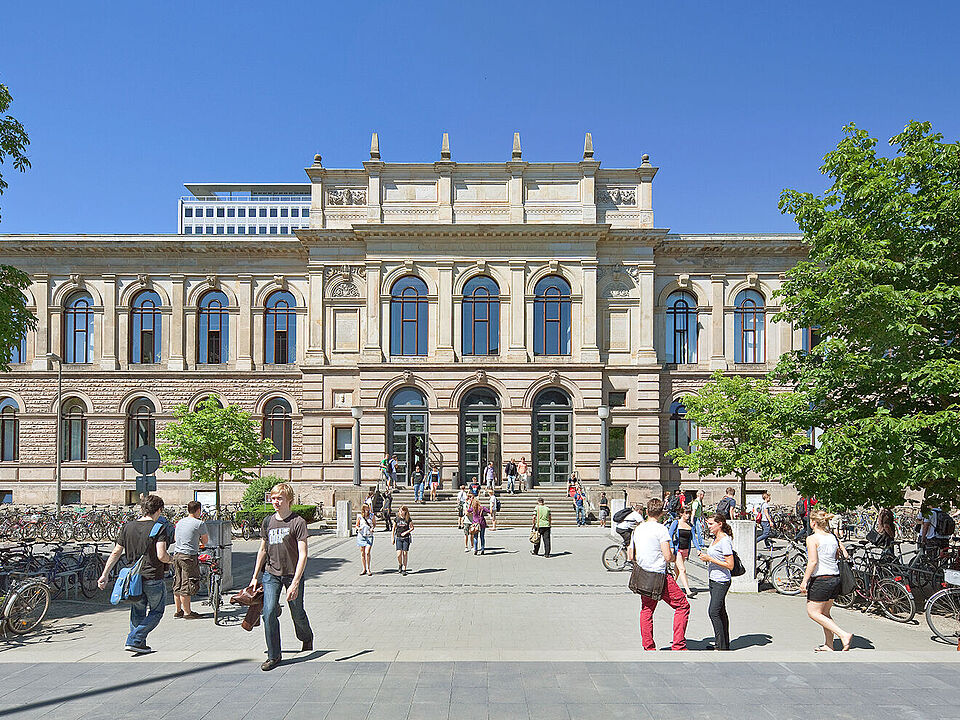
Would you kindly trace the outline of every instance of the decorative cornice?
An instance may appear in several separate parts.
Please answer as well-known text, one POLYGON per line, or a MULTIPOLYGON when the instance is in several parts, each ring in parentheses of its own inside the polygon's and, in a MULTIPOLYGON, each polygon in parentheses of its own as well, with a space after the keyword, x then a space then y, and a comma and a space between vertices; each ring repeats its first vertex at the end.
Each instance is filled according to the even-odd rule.
POLYGON ((269 256, 305 256, 305 248, 299 239, 289 238, 261 237, 246 239, 186 238, 180 235, 163 236, 151 235, 110 235, 104 236, 82 235, 0 235, 0 255, 24 254, 29 255, 69 255, 92 256, 196 254, 211 254, 269 256))
POLYGON ((656 246, 656 254, 661 255, 745 255, 806 256, 807 250, 803 243, 801 234, 713 234, 711 235, 666 235, 656 246))

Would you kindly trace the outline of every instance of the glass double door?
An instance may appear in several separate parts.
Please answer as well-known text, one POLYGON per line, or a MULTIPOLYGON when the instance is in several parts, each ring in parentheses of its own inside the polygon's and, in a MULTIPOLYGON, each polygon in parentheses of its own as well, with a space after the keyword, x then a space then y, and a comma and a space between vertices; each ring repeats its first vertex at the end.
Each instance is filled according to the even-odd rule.
POLYGON ((398 481, 405 484, 409 484, 412 473, 419 464, 422 473, 427 474, 426 459, 427 437, 427 413, 413 413, 394 413, 391 417, 390 453, 396 458, 398 465, 398 481))
POLYGON ((484 477, 484 468, 492 461, 498 477, 500 476, 500 414, 497 410, 485 412, 466 412, 463 417, 463 440, 464 456, 463 478, 467 483, 475 476, 482 484, 484 477))
POLYGON ((566 482, 572 471, 572 414, 568 411, 538 411, 535 417, 535 473, 537 482, 566 482))

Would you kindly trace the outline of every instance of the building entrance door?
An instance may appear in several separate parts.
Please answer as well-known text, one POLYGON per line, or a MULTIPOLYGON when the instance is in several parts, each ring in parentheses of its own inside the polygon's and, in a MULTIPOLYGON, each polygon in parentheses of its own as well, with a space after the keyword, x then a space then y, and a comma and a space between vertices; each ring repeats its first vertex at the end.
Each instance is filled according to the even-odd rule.
POLYGON ((534 458, 533 471, 537 482, 565 482, 570 476, 573 464, 572 449, 572 409, 569 397, 563 391, 553 389, 540 392, 534 404, 534 458))
POLYGON ((427 472, 426 461, 426 452, 428 436, 428 416, 425 399, 422 393, 414 388, 404 388, 395 392, 390 401, 388 424, 388 451, 396 458, 398 466, 398 482, 409 484, 412 473, 418 464, 425 476, 427 472))
POLYGON ((484 477, 484 470, 488 463, 492 462, 499 478, 501 465, 500 428, 501 417, 498 398, 492 391, 485 389, 473 390, 466 398, 462 406, 461 439, 462 454, 461 466, 462 476, 467 483, 475 476, 482 484, 484 477))

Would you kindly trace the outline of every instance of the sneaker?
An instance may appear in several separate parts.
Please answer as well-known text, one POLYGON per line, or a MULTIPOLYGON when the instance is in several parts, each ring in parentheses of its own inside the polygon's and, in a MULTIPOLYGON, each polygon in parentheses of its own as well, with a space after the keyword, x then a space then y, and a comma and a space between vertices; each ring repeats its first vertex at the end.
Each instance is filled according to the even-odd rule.
POLYGON ((470 551, 470 548, 466 547, 465 546, 464 551, 466 553, 470 551))
POLYGON ((276 658, 274 659, 269 659, 261 664, 261 671, 269 671, 276 668, 281 662, 281 658, 276 658))
POLYGON ((154 652, 150 647, 144 644, 142 645, 135 645, 129 644, 125 646, 125 650, 133 653, 137 655, 148 654, 154 652))
POLYGON ((185 619, 201 619, 203 616, 197 613, 191 611, 189 614, 184 614, 183 617, 185 619))
POLYGON ((184 614, 183 610, 177 610, 174 614, 173 618, 183 618, 184 614))

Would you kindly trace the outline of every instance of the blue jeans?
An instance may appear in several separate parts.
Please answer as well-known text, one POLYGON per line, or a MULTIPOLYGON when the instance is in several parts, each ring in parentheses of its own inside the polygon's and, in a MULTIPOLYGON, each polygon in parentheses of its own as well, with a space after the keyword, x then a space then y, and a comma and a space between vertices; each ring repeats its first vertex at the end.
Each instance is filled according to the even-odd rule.
POLYGON ((586 517, 584 508, 581 506, 576 506, 576 520, 578 525, 582 525, 586 523, 586 517))
POLYGON ((147 635, 159 624, 165 610, 166 592, 164 582, 161 578, 160 580, 142 580, 143 594, 131 602, 130 611, 130 631, 126 640, 126 645, 142 646, 146 644, 147 635))
MULTIPOLYGON (((290 587, 294 576, 275 576, 268 572, 264 572, 262 576, 264 591, 263 620, 268 659, 281 659, 281 646, 278 614, 280 597, 282 590, 290 587)), ((303 606, 304 582, 301 577, 297 598, 287 603, 294 625, 297 638, 302 642, 313 640, 313 633, 303 606)))
POLYGON ((474 536, 473 543, 473 547, 474 551, 480 550, 481 551, 485 550, 485 534, 486 526, 481 525, 479 532, 474 536))
POLYGON ((703 523, 702 519, 694 519, 691 524, 693 528, 692 539, 693 546, 697 551, 704 549, 704 544, 703 531, 702 527, 703 523))
POLYGON ((414 502, 417 502, 423 499, 424 484, 422 482, 414 484, 414 502))
POLYGON ((772 540, 769 539, 772 531, 771 524, 766 521, 761 521, 761 533, 757 539, 757 543, 763 541, 767 549, 772 549, 773 545, 772 540))
POLYGON ((507 489, 510 494, 514 494, 515 488, 516 476, 507 476, 507 489))

